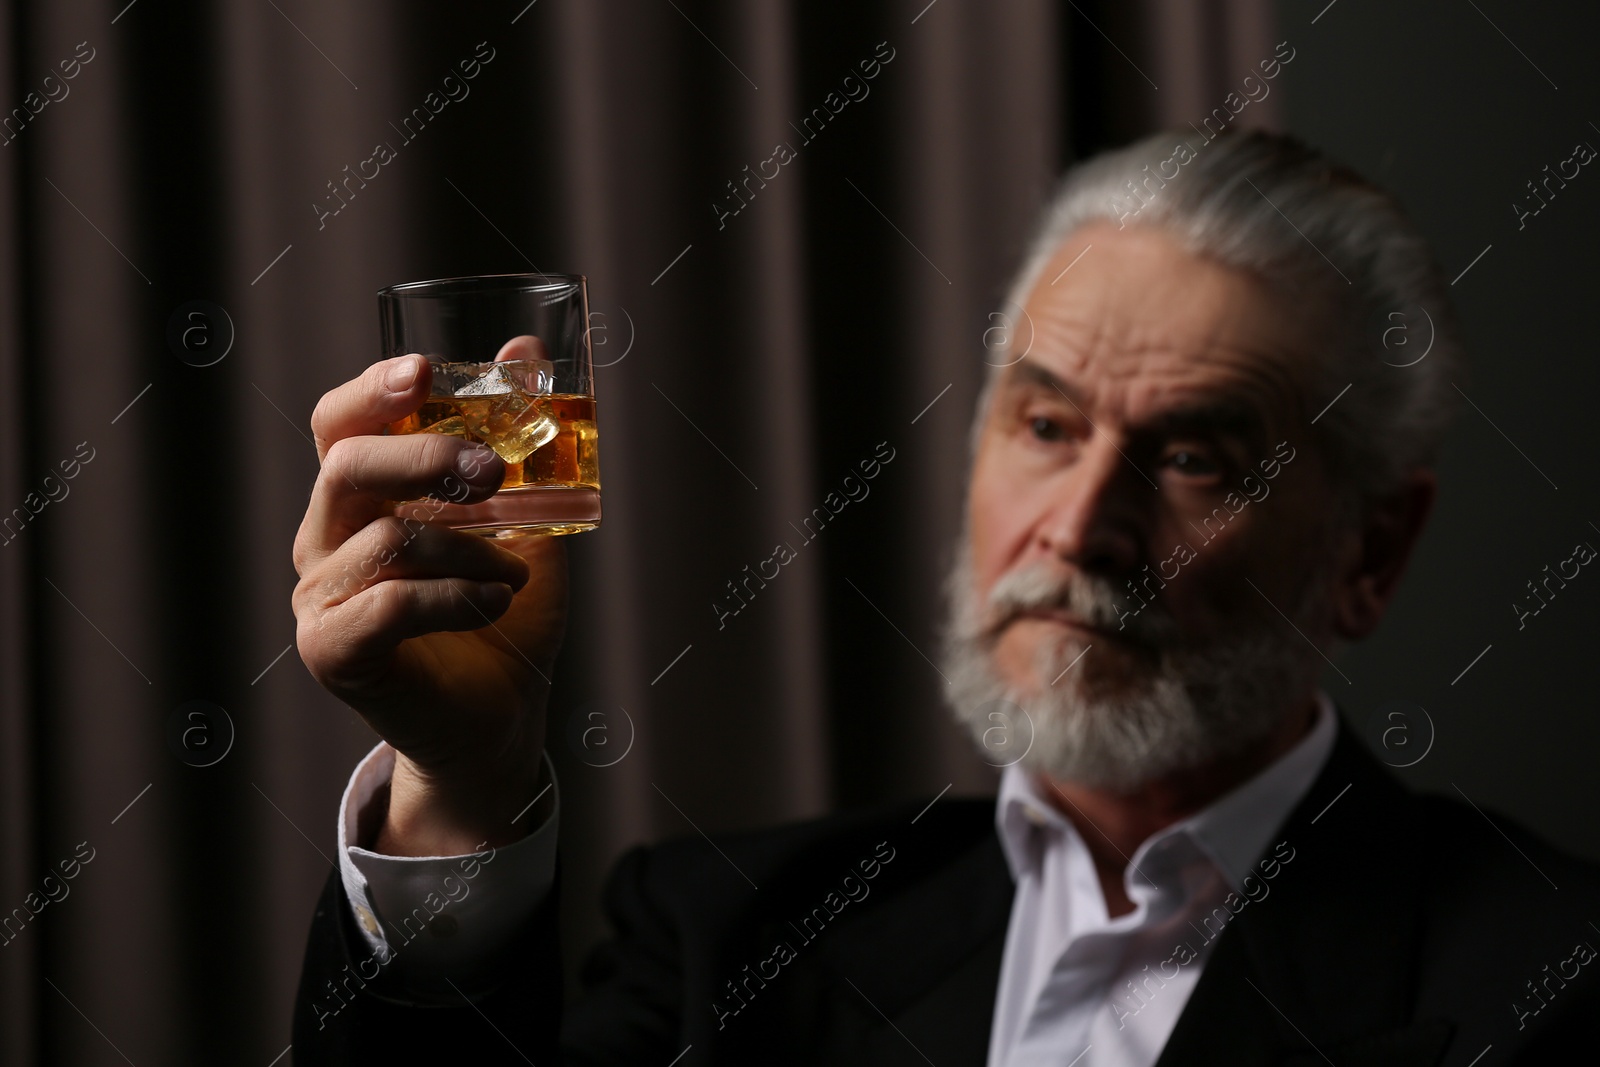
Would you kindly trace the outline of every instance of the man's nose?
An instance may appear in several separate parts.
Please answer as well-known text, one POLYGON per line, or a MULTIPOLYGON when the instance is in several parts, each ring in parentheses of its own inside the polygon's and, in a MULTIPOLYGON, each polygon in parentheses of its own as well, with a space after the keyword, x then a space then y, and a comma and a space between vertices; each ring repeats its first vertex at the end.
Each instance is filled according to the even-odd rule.
POLYGON ((1036 536, 1044 550, 1086 572, 1114 575, 1133 571, 1141 562, 1146 517, 1152 512, 1155 491, 1147 475, 1126 458, 1114 441, 1102 433, 1097 433, 1083 445, 1076 462, 1060 471, 1050 483, 1048 507, 1037 528, 1036 536))

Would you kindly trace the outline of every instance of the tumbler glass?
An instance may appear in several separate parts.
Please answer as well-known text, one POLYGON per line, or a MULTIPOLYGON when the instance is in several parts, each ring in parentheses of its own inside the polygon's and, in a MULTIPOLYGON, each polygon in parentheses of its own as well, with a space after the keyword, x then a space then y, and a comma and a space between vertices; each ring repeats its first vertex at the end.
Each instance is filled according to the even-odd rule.
POLYGON ((586 283, 581 275, 540 273, 442 279, 393 285, 379 291, 383 357, 420 353, 430 361, 431 391, 419 410, 385 427, 388 434, 441 433, 488 445, 505 461, 506 475, 496 495, 473 505, 434 497, 396 503, 394 514, 499 538, 521 534, 567 534, 595 529, 601 520, 598 443, 586 283))

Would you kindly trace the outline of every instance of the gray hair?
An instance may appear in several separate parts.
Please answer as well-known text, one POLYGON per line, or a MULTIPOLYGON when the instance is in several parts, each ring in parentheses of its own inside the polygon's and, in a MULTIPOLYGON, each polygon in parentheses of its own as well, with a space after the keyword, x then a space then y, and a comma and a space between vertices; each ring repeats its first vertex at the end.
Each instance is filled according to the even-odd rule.
MULTIPOLYGON (((1166 131, 1090 159, 1068 170, 1047 207, 1008 297, 1007 307, 1019 309, 1068 234, 1094 220, 1158 227, 1192 252, 1253 273, 1283 297, 1331 311, 1332 329, 1314 354, 1304 398, 1308 416, 1339 397, 1315 422, 1321 451, 1350 506, 1382 496, 1416 467, 1433 467, 1460 394, 1452 383, 1464 373, 1464 358, 1447 286, 1426 241, 1390 194, 1296 139, 1258 131, 1228 131, 1194 148, 1185 134, 1166 131)), ((990 362, 970 438, 974 454, 999 365, 990 362)))

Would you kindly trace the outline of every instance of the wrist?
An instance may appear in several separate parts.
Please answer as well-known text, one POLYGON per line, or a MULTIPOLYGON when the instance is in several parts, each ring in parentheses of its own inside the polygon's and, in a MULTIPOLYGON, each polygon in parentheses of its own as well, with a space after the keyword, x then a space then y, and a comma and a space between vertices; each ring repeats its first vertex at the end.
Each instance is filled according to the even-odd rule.
POLYGON ((541 748, 511 754, 493 764, 457 767, 444 771, 424 769, 397 750, 388 793, 388 806, 372 847, 377 853, 400 856, 454 856, 512 844, 539 826, 547 819, 555 801, 541 748))

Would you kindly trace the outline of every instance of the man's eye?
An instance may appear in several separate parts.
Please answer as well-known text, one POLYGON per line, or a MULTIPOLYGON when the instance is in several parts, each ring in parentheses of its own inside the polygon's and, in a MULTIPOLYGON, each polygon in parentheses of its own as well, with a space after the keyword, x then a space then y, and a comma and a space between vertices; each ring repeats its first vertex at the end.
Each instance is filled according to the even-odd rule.
POLYGON ((1037 439, 1047 441, 1056 441, 1062 439, 1063 431, 1060 424, 1047 416, 1034 416, 1028 420, 1029 430, 1037 439))
POLYGON ((1208 456, 1198 451, 1187 449, 1178 449, 1168 455, 1166 464, 1181 474, 1194 477, 1208 477, 1220 474, 1220 466, 1208 456))

